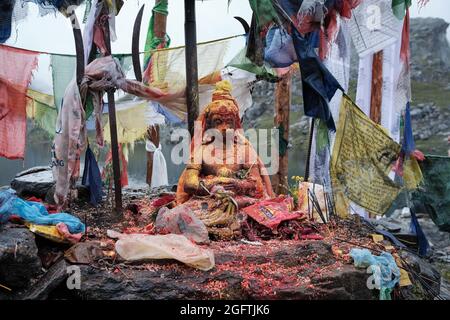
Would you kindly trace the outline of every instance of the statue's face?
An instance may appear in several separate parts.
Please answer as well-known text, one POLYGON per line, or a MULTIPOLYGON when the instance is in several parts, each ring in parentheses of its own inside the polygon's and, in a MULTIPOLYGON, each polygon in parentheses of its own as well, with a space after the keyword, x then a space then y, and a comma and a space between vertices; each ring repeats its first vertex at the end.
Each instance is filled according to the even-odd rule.
POLYGON ((219 131, 223 134, 225 134, 227 130, 232 129, 234 130, 236 126, 234 117, 231 115, 220 115, 216 114, 211 117, 211 122, 210 120, 211 127, 219 131))
POLYGON ((229 105, 227 101, 219 105, 215 106, 210 115, 208 121, 208 129, 215 129, 219 131, 223 134, 225 134, 227 130, 236 130, 236 118, 232 111, 234 104, 229 105))

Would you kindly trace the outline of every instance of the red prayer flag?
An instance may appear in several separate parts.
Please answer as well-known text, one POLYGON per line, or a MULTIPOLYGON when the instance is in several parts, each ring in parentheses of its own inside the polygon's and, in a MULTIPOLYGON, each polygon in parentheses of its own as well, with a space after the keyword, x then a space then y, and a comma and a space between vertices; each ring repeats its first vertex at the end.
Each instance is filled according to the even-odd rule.
POLYGON ((28 84, 30 83, 32 72, 37 66, 38 58, 39 53, 1 45, 0 48, 0 157, 4 157, 10 159, 24 159, 26 132, 26 109, 27 99, 26 95, 28 84))

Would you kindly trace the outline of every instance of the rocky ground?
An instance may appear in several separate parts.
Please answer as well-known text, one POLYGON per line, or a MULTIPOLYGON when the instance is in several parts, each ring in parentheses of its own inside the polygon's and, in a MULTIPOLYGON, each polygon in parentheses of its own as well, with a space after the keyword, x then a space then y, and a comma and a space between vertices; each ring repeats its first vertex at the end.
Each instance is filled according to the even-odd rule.
MULTIPOLYGON (((214 250, 216 266, 213 270, 205 272, 193 269, 178 263, 167 261, 128 264, 98 256, 87 264, 73 264, 81 269, 81 286, 79 290, 68 290, 66 282, 68 262, 62 257, 47 269, 43 269, 34 235, 26 229, 7 225, 0 230, 1 240, 5 240, 0 248, 0 278, 3 284, 11 288, 11 292, 0 290, 0 299, 163 299, 377 299, 377 292, 366 288, 367 274, 334 255, 331 244, 323 241, 269 241, 260 246, 254 246, 237 242, 222 242, 214 243, 208 247, 214 250)), ((100 247, 101 243, 92 241, 81 244, 100 247)))
MULTIPOLYGON (((441 274, 441 295, 446 299, 450 299, 450 233, 439 230, 428 214, 419 214, 417 216, 421 227, 431 247, 429 261, 441 274)), ((381 228, 388 231, 401 234, 406 234, 410 232, 411 213, 407 210, 396 210, 393 214, 378 221, 372 221, 381 228)))
MULTIPOLYGON (((374 300, 378 299, 378 291, 367 289, 367 274, 365 269, 356 269, 347 255, 350 248, 360 245, 377 250, 369 237, 358 237, 352 234, 352 245, 337 239, 348 232, 348 226, 337 225, 332 232, 333 236, 322 241, 268 241, 258 245, 247 244, 236 241, 228 242, 213 242, 208 248, 214 250, 216 267, 210 271, 199 271, 175 262, 169 261, 126 263, 118 257, 113 258, 106 255, 108 244, 102 241, 90 239, 77 245, 78 254, 76 263, 72 263, 67 252, 74 249, 50 244, 42 239, 38 239, 27 229, 8 224, 0 229, 1 246, 0 247, 0 277, 2 284, 9 287, 12 291, 0 290, 0 299, 264 299, 335 299, 374 300), (81 279, 80 289, 69 290, 67 284, 69 266, 79 268, 81 279), (54 262, 47 257, 52 255, 54 262), (66 249, 65 257, 61 256, 66 249)), ((413 286, 395 290, 394 299, 419 299, 428 297, 424 293, 416 294, 413 286)), ((414 267, 435 283, 439 282, 439 276, 424 261, 414 267), (429 270, 420 270, 424 263, 429 270)))
MULTIPOLYGON (((447 282, 435 268, 448 265, 448 234, 434 232, 435 226, 427 220, 422 220, 435 250, 430 262, 419 258, 408 250, 397 250, 386 241, 376 244, 370 235, 375 232, 359 220, 334 220, 329 225, 311 224, 323 238, 322 240, 274 240, 255 242, 246 242, 239 239, 232 241, 214 241, 202 247, 214 250, 215 268, 209 271, 199 271, 177 262, 165 260, 158 261, 126 262, 114 252, 114 240, 107 237, 107 229, 128 233, 139 232, 152 233, 152 221, 155 210, 150 199, 162 193, 171 193, 167 188, 152 191, 127 189, 124 196, 124 214, 119 219, 112 209, 112 204, 108 201, 98 208, 93 208, 83 199, 74 202, 69 211, 87 223, 88 231, 81 242, 73 246, 69 244, 57 244, 32 233, 23 225, 9 223, 0 226, 0 299, 261 299, 378 299, 378 291, 367 289, 367 270, 355 268, 348 254, 351 248, 367 248, 376 254, 387 250, 403 261, 413 285, 395 289, 393 299, 432 299, 446 297, 447 282), (81 276, 80 289, 68 290, 72 270, 78 270, 81 276)), ((25 197, 41 195, 43 199, 51 194, 52 187, 45 178, 46 172, 36 169, 22 174, 12 183, 20 194, 25 197), (35 177, 34 185, 29 187, 31 176, 35 177)), ((409 220, 405 215, 393 215, 389 223, 406 228, 409 220)))

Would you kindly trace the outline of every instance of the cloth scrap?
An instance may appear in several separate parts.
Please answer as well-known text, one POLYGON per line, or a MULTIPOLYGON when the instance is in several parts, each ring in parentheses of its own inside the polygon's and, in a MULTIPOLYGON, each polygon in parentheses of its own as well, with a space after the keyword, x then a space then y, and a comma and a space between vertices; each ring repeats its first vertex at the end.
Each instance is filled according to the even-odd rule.
POLYGON ((103 192, 102 187, 103 187, 102 183, 101 174, 94 154, 88 145, 85 157, 85 162, 84 171, 82 179, 82 184, 88 187, 90 192, 90 203, 95 206, 102 201, 103 192))
POLYGON ((333 97, 337 89, 343 90, 341 86, 335 78, 319 59, 310 41, 311 39, 304 37, 294 28, 292 35, 295 50, 300 64, 304 102, 305 115, 321 119, 325 121, 329 130, 336 131, 336 127, 329 106, 329 102, 333 97))
POLYGON ((76 217, 67 213, 63 213, 49 214, 43 203, 27 201, 18 198, 13 189, 8 189, 5 191, 0 191, 0 222, 8 220, 10 216, 17 216, 26 221, 27 222, 38 225, 56 225, 59 223, 64 223, 72 234, 81 233, 85 233, 85 225, 76 217))
POLYGON ((67 203, 67 198, 71 186, 74 186, 80 175, 80 163, 81 153, 84 149, 87 143, 86 116, 79 90, 75 80, 73 80, 67 89, 61 110, 58 115, 54 142, 52 146, 52 159, 51 166, 54 178, 56 182, 54 199, 59 208, 63 208, 67 203))

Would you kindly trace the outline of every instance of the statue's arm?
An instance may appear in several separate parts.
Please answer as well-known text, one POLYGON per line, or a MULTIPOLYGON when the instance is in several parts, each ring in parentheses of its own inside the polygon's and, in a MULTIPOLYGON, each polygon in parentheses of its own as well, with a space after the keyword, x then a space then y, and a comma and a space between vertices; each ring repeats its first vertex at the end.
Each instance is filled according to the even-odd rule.
POLYGON ((190 160, 186 167, 185 180, 184 191, 190 194, 195 194, 199 192, 200 186, 200 174, 202 167, 202 147, 195 149, 191 155, 190 160))
POLYGON ((258 156, 254 149, 247 143, 246 145, 245 162, 244 168, 248 170, 246 182, 251 184, 255 193, 255 196, 260 197, 267 197, 267 193, 264 184, 263 178, 261 174, 260 166, 261 164, 258 156))
POLYGON ((185 191, 186 192, 190 194, 194 194, 198 192, 200 185, 200 179, 199 174, 200 176, 201 165, 196 165, 188 164, 186 170, 186 177, 184 189, 185 191))

